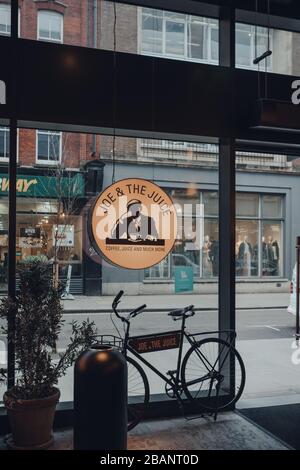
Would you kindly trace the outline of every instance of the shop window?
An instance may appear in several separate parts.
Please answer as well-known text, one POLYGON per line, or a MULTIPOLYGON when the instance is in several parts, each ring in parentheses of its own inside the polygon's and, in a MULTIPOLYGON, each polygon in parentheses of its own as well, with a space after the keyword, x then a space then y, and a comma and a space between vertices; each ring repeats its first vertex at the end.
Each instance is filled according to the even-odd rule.
POLYGON ((240 277, 249 277, 258 275, 259 253, 258 243, 259 237, 259 222, 254 220, 237 220, 236 225, 236 275, 240 277))
MULTIPOLYGON (((200 192, 191 187, 186 189, 179 189, 171 191, 171 196, 176 204, 178 217, 178 236, 172 252, 169 257, 157 266, 145 271, 145 279, 174 279, 174 267, 179 266, 189 266, 193 268, 194 278, 202 279, 217 278, 219 274, 219 213, 218 200, 219 196, 217 191, 206 191, 200 192)), ((238 192, 236 196, 236 276, 242 278, 283 276, 283 249, 282 236, 284 224, 283 213, 283 195, 263 195, 255 193, 246 193, 238 192)))
POLYGON ((265 195, 242 193, 237 193, 236 200, 236 211, 237 215, 236 228, 236 273, 237 277, 261 277, 266 276, 271 277, 283 275, 282 269, 283 263, 282 237, 284 220, 283 217, 283 196, 279 195, 265 195))
POLYGON ((195 16, 151 9, 147 8, 140 8, 140 15, 141 19, 140 48, 142 54, 154 55, 216 64, 218 63, 218 20, 195 16))
POLYGON ((195 279, 204 278, 204 279, 217 277, 219 273, 219 231, 218 208, 218 193, 211 191, 200 192, 192 183, 187 188, 172 190, 170 193, 176 206, 178 219, 178 235, 172 251, 168 258, 154 268, 146 270, 145 277, 162 279, 165 278, 174 278, 174 272, 176 267, 180 266, 191 267, 195 279))
POLYGON ((57 164, 61 161, 62 147, 62 136, 61 132, 41 131, 37 131, 37 163, 43 163, 49 165, 57 164))
POLYGON ((262 260, 262 276, 277 276, 281 275, 282 249, 282 224, 277 221, 264 221, 262 229, 262 240, 261 244, 262 260))
POLYGON ((0 35, 10 35, 11 33, 11 13, 10 11, 11 9, 9 4, 0 4, 0 35))
POLYGON ((4 127, 0 127, 0 161, 8 161, 9 157, 9 128, 4 127))
POLYGON ((63 15, 55 12, 49 11, 43 11, 38 11, 38 40, 41 40, 62 43, 63 41, 63 15))
MULTIPOLYGON (((42 197, 40 200, 31 198, 26 199, 18 198, 17 207, 17 263, 21 265, 25 261, 40 259, 45 260, 57 260, 59 267, 59 277, 63 280, 67 277, 70 266, 72 270, 71 273, 73 279, 82 276, 82 217, 79 215, 70 215, 63 218, 58 211, 58 202, 54 200, 50 203, 42 197)), ((46 181, 47 177, 44 177, 46 186, 46 181)))

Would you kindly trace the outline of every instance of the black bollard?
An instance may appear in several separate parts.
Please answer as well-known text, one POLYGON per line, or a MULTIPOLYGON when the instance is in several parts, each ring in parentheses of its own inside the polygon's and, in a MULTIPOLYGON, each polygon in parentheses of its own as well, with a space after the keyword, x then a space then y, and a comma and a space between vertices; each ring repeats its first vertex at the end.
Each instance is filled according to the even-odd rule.
POLYGON ((110 346, 97 345, 82 353, 76 361, 74 369, 74 450, 125 450, 127 446, 127 363, 122 353, 110 346))

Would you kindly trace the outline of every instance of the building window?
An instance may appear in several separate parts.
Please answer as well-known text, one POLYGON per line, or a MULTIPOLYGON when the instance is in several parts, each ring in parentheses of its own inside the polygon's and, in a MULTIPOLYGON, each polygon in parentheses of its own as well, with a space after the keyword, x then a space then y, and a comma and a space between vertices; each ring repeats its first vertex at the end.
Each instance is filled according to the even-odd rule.
MULTIPOLYGON (((259 56, 265 52, 268 48, 268 29, 265 27, 256 27, 252 25, 237 23, 236 26, 236 66, 239 68, 243 68, 252 69, 258 67, 253 64, 253 60, 255 59, 256 55, 259 56)), ((267 60, 267 70, 272 71, 272 55, 267 60)), ((272 51, 273 35, 273 30, 270 30, 270 48, 272 51)), ((260 65, 261 69, 265 69, 265 60, 260 65)))
MULTIPOLYGON (((219 274, 219 221, 218 192, 208 191, 201 192, 197 190, 191 194, 189 190, 177 189, 170 192, 174 202, 177 206, 178 224, 178 236, 171 254, 162 263, 145 271, 145 279, 173 279, 175 266, 188 266, 193 268, 194 279, 202 279, 217 278, 219 274)), ((270 195, 239 192, 236 199, 236 277, 243 278, 279 277, 283 275, 283 232, 284 224, 282 195, 270 195)))
POLYGON ((151 55, 216 64, 218 63, 218 20, 201 17, 146 8, 140 8, 140 53, 147 55, 151 55))
POLYGON ((62 147, 62 136, 61 132, 43 131, 37 131, 37 163, 52 164, 56 164, 61 161, 62 147))
POLYGON ((7 161, 9 158, 9 128, 4 127, 0 127, 0 161, 4 161, 3 160, 7 161))
POLYGON ((38 40, 41 40, 62 43, 63 41, 63 16, 62 14, 50 11, 43 11, 38 11, 38 40))
POLYGON ((0 4, 0 35, 10 35, 11 33, 11 18, 10 5, 8 4, 0 4))
POLYGON ((282 269, 283 263, 283 197, 279 195, 263 195, 243 193, 237 193, 236 210, 237 215, 236 226, 236 275, 239 277, 274 277, 283 275, 282 269))

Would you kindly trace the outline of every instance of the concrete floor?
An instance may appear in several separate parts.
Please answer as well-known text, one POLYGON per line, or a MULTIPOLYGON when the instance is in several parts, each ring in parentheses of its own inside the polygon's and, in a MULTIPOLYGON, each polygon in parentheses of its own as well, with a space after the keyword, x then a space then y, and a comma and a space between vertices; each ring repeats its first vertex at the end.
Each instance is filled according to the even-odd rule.
MULTIPOLYGON (((148 421, 137 426, 134 430, 129 433, 128 440, 128 449, 131 450, 287 450, 288 448, 281 442, 254 425, 238 414, 231 412, 218 415, 218 422, 214 422, 212 418, 202 418, 190 421, 187 421, 181 418, 156 421, 148 421)), ((55 441, 52 450, 73 450, 72 435, 72 429, 67 429, 55 433, 55 441)), ((0 450, 4 450, 6 445, 2 442, 0 445, 0 450)))

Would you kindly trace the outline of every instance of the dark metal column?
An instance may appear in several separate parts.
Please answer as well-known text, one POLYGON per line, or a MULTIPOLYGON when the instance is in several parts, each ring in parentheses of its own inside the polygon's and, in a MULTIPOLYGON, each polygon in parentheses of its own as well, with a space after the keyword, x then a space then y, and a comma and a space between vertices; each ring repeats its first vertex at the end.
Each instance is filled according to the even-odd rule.
POLYGON ((235 143, 234 138, 220 139, 219 148, 219 210, 220 218, 219 225, 220 239, 219 262, 219 329, 231 329, 235 330, 235 143))
MULTIPOLYGON (((220 246, 219 253, 219 330, 231 330, 235 331, 235 139, 231 137, 224 137, 219 140, 219 239, 220 246)), ((220 13, 219 37, 220 45, 220 65, 234 69, 235 65, 235 11, 231 8, 221 8, 220 13)), ((232 393, 234 393, 235 383, 235 364, 232 356, 227 365, 226 380, 232 393)), ((234 118, 234 86, 230 87, 231 97, 231 108, 228 109, 228 119, 234 118)), ((232 335, 232 340, 234 340, 234 335, 232 335)))
MULTIPOLYGON (((16 189, 17 167, 17 130, 16 107, 16 76, 17 72, 16 67, 17 61, 14 55, 13 66, 11 71, 10 86, 8 97, 9 98, 13 115, 10 120, 10 148, 9 171, 9 230, 8 253, 8 295, 13 299, 16 293, 16 189)), ((14 345, 15 323, 15 312, 11 310, 8 317, 8 356, 7 360, 8 364, 8 388, 12 387, 15 382, 15 349, 14 345)), ((12 0, 11 5, 11 39, 15 45, 18 38, 18 0, 12 0)))

